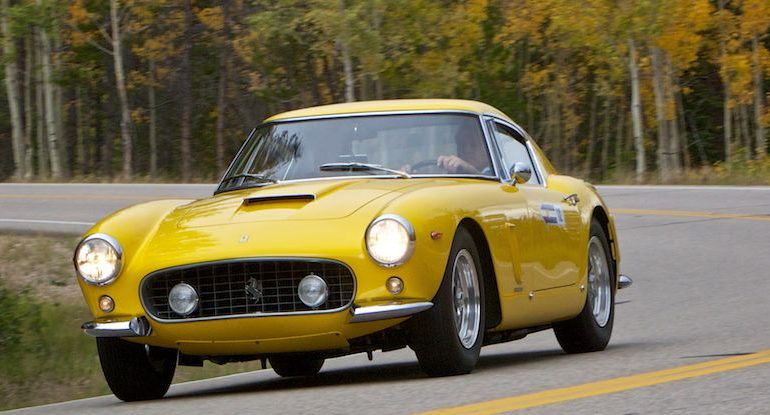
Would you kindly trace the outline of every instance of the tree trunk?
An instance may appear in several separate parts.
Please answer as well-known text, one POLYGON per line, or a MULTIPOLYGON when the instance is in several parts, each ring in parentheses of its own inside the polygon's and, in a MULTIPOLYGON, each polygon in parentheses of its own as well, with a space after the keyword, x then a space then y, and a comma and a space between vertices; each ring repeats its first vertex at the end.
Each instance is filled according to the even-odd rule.
POLYGON ((112 51, 116 85, 119 100, 120 112, 120 128, 123 158, 122 169, 122 175, 125 180, 131 179, 133 173, 132 164, 133 146, 133 142, 130 131, 131 121, 125 81, 125 73, 122 52, 122 37, 118 12, 120 7, 119 0, 110 0, 110 13, 112 41, 112 51))
MULTIPOLYGON (((59 148, 59 138, 57 135, 57 130, 54 103, 54 95, 52 75, 51 52, 51 44, 47 32, 43 27, 38 32, 42 49, 41 52, 41 59, 43 83, 43 89, 45 112, 46 131, 47 135, 48 155, 50 160, 51 174, 52 178, 56 180, 62 178, 62 169, 59 148)), ((39 5, 41 5, 41 0, 37 0, 39 5)))
POLYGON ((76 156, 77 172, 80 176, 84 176, 86 173, 86 159, 85 136, 85 130, 83 118, 82 103, 83 99, 80 86, 77 86, 75 90, 75 112, 76 134, 76 150, 75 154, 76 156))
POLYGON ((646 171, 646 158, 642 128, 642 117, 638 70, 637 57, 633 38, 628 38, 629 50, 629 67, 631 83, 632 101, 631 106, 634 144, 636 156, 636 162, 635 177, 637 183, 641 183, 644 179, 646 171))
POLYGON ((610 107, 611 101, 608 97, 604 102, 603 108, 604 116, 601 138, 602 136, 601 160, 600 173, 602 179, 605 179, 607 175, 607 170, 609 153, 610 119, 610 107))
POLYGON ((753 78, 754 94, 754 113, 755 135, 755 143, 756 155, 763 158, 767 153, 767 144, 764 126, 762 122, 762 118, 765 111, 764 107, 763 74, 762 62, 759 55, 759 43, 758 36, 755 34, 752 39, 753 78))
POLYGON ((689 150, 689 140, 687 130, 687 121, 685 117, 683 101, 681 92, 678 89, 675 94, 676 100, 675 104, 677 109, 677 123, 680 133, 680 143, 679 150, 682 155, 683 166, 685 170, 692 168, 692 162, 689 150))
POLYGON ((19 109, 19 70, 16 63, 19 59, 16 55, 16 47, 15 40, 11 35, 8 20, 9 0, 2 0, 0 11, 0 27, 2 28, 3 42, 3 56, 5 71, 5 84, 6 94, 8 98, 8 108, 11 114, 11 146, 13 150, 13 175, 18 180, 22 180, 27 174, 24 168, 24 155, 26 151, 24 147, 24 129, 21 122, 21 112, 19 109))
POLYGON ((351 57, 348 44, 344 41, 340 41, 341 56, 344 70, 345 90, 345 102, 351 102, 355 101, 354 88, 354 79, 352 57, 351 57))
MULTIPOLYGON (((116 156, 116 136, 119 142, 119 129, 116 129, 120 122, 120 115, 118 110, 116 117, 114 109, 119 108, 119 104, 114 81, 106 71, 100 82, 102 92, 97 94, 99 105, 96 107, 100 109, 100 117, 98 117, 98 126, 95 135, 99 143, 100 158, 99 158, 101 174, 102 177, 113 179, 115 176, 116 170, 114 165, 116 156)), ((114 64, 114 59, 107 54, 103 54, 101 64, 104 68, 108 68, 114 64)))
POLYGON ((692 126, 693 134, 693 141, 697 148, 700 165, 706 165, 710 164, 710 162, 704 147, 703 142, 700 137, 700 133, 694 120, 691 114, 690 118, 690 123, 688 123, 692 126))
POLYGON ((192 83, 190 58, 192 37, 192 6, 190 0, 185 0, 183 5, 185 20, 182 50, 181 73, 181 89, 180 98, 182 107, 180 120, 181 124, 180 134, 181 170, 181 177, 184 182, 189 182, 191 178, 191 167, 192 163, 191 146, 191 124, 192 98, 191 93, 192 83))
POLYGON ((378 101, 384 99, 383 84, 382 82, 379 74, 375 74, 373 77, 374 87, 375 93, 375 97, 378 101))
POLYGON ((671 179, 671 170, 668 161, 668 153, 670 138, 668 129, 669 125, 666 115, 665 94, 662 51, 657 47, 651 47, 654 98, 657 129, 658 134, 657 155, 658 175, 661 182, 666 183, 671 179))
MULTIPOLYGON (((226 58, 222 56, 220 64, 220 74, 218 83, 217 102, 217 118, 215 130, 216 140, 216 165, 217 175, 224 174, 225 164, 225 131, 225 120, 227 100, 227 96, 226 92, 227 88, 227 65, 224 61, 226 58)), ((226 54, 223 50, 222 55, 226 54)))
POLYGON ((587 179, 591 177, 592 169, 592 162, 596 138, 596 116, 598 101, 598 96, 595 89, 592 94, 590 107, 588 143, 584 167, 584 175, 587 179))
MULTIPOLYGON (((70 177, 71 163, 68 155, 70 143, 67 142, 67 135, 65 132, 65 124, 64 122, 66 113, 64 104, 63 89, 58 83, 53 82, 54 108, 55 108, 54 117, 56 129, 56 135, 58 139, 58 156, 60 160, 61 172, 62 177, 70 177)), ((61 60, 62 59, 52 59, 52 69, 54 74, 62 73, 61 60)), ((57 52, 63 50, 61 36, 54 36, 53 52, 57 52)), ((56 55, 52 52, 51 57, 54 58, 56 55)), ((58 28, 54 28, 54 32, 58 32, 58 28)))
POLYGON ((337 86, 337 82, 335 81, 335 77, 330 66, 329 59, 324 56, 323 61, 324 75, 326 79, 326 83, 333 101, 337 101, 339 93, 337 86))
POLYGON ((32 99, 32 91, 33 85, 32 80, 33 76, 34 44, 34 38, 31 30, 25 37, 25 65, 24 88, 24 113, 25 119, 24 140, 26 151, 24 157, 25 173, 26 171, 25 180, 31 179, 33 175, 33 144, 32 142, 34 105, 32 99))
POLYGON ((39 33, 36 33, 35 49, 36 64, 35 75, 36 121, 36 132, 37 154, 38 176, 42 178, 48 178, 50 174, 50 164, 48 154, 45 130, 45 108, 43 94, 42 76, 40 68, 43 54, 39 33))
POLYGON ((217 97, 217 118, 215 130, 216 140, 216 175, 224 175, 225 165, 225 121, 227 101, 228 64, 229 26, 229 1, 222 2, 223 23, 221 48, 219 59, 219 75, 217 97))
POLYGON ((741 126, 741 132, 742 136, 741 141, 745 150, 744 151, 744 159, 750 159, 753 148, 751 144, 748 110, 746 104, 741 104, 739 107, 740 120, 741 126))
POLYGON ((623 170, 622 153, 625 134, 625 122, 627 114, 625 103, 625 96, 621 96, 621 101, 617 108, 618 108, 618 119, 615 146, 615 158, 614 169, 615 177, 620 177, 616 174, 623 170))
POLYGON ((664 87, 665 105, 666 109, 665 114, 668 124, 669 140, 667 150, 666 148, 667 163, 674 177, 680 177, 682 168, 680 153, 680 147, 679 128, 676 115, 676 106, 675 94, 678 89, 678 87, 672 66, 668 57, 664 55, 665 69, 665 78, 664 87), (673 111, 668 110, 673 107, 673 111))
POLYGON ((156 70, 154 58, 149 60, 149 81, 148 96, 149 118, 149 136, 150 158, 150 175, 152 179, 156 178, 158 173, 157 168, 158 151, 157 150, 157 111, 155 83, 156 82, 155 75, 156 70))
POLYGON ((26 149, 24 146, 24 135, 19 100, 19 92, 18 71, 17 62, 18 58, 16 54, 15 40, 10 32, 8 17, 9 4, 9 0, 2 0, 0 11, 0 26, 2 30, 3 42, 3 57, 5 61, 4 68, 8 105, 11 118, 12 134, 12 146, 14 165, 14 177, 18 180, 24 179, 27 175, 25 168, 24 160, 26 149))
MULTIPOLYGON (((538 133, 536 136, 541 139, 541 145, 548 145, 547 151, 551 149, 549 148, 554 145, 555 135, 553 131, 553 127, 551 122, 553 110, 549 92, 541 99, 543 100, 544 114, 540 117, 540 125, 538 133)), ((555 153, 551 159, 557 166, 561 164, 557 157, 555 153)), ((534 103, 531 101, 531 95, 527 95, 530 97, 529 105, 534 108, 534 103)), ((534 127, 534 117, 533 119, 533 129, 534 127)))
MULTIPOLYGON (((730 83, 727 77, 727 71, 725 67, 727 59, 726 37, 728 36, 724 24, 720 19, 719 29, 720 33, 720 56, 721 60, 720 71, 722 77, 724 98, 723 107, 723 124, 724 142, 725 162, 731 161, 732 131, 732 113, 731 109, 732 103, 732 99, 730 89, 730 83)), ((718 9, 721 13, 724 9, 725 0, 718 0, 718 9)))
POLYGON ((321 105, 322 103, 320 84, 321 84, 316 73, 315 62, 314 57, 308 52, 305 56, 305 66, 307 74, 311 84, 310 87, 314 102, 314 105, 321 105))

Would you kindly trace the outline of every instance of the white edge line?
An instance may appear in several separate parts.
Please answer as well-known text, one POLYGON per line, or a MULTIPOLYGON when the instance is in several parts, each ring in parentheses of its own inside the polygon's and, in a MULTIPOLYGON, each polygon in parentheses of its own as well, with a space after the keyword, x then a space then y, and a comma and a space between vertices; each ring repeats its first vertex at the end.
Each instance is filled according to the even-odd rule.
POLYGON ((202 184, 194 183, 0 183, 0 187, 4 186, 15 187, 24 187, 28 186, 32 187, 61 186, 89 186, 132 187, 136 186, 169 187, 216 187, 219 183, 200 183, 202 184))
MULTIPOLYGON (((101 395, 73 400, 57 402, 34 406, 18 408, 0 412, 4 414, 6 413, 21 412, 31 410, 41 409, 58 406, 62 406, 100 399, 109 398, 118 399, 112 394, 101 395)), ((197 380, 177 383, 171 385, 169 391, 170 392, 176 387, 190 384, 203 383, 203 382, 229 378, 252 374, 257 371, 261 371, 263 369, 259 369, 254 371, 244 372, 197 380)))
POLYGON ((716 185, 712 186, 706 185, 597 185, 596 187, 600 189, 647 190, 729 190, 737 190, 770 191, 770 186, 730 186, 716 185))
POLYGON ((44 224, 51 224, 68 225, 87 226, 91 226, 95 224, 95 222, 64 221, 52 220, 46 220, 24 219, 8 219, 0 218, 0 223, 21 223, 44 224))

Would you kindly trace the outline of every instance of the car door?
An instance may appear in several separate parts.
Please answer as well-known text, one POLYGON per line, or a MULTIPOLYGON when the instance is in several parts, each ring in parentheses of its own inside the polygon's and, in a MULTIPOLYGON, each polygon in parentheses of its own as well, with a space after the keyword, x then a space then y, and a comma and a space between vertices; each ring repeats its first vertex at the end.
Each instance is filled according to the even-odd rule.
POLYGON ((505 172, 510 172, 515 163, 522 163, 529 168, 532 173, 528 182, 516 185, 520 193, 527 201, 528 210, 525 229, 517 235, 516 252, 512 252, 515 261, 519 261, 524 280, 530 281, 529 288, 535 291, 561 287, 575 284, 579 278, 579 267, 570 232, 579 227, 580 218, 574 198, 570 198, 558 191, 548 188, 546 181, 538 167, 537 159, 523 135, 513 126, 495 119, 490 124, 505 172))

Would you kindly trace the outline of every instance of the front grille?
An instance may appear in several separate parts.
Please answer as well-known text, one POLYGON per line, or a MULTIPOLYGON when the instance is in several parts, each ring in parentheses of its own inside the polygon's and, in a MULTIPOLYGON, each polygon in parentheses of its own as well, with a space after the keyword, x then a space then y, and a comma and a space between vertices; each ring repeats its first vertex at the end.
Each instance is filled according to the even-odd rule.
POLYGON ((157 271, 147 276, 142 283, 141 292, 143 303, 148 313, 161 320, 184 320, 204 318, 220 318, 243 315, 276 313, 319 312, 344 308, 352 302, 355 289, 353 274, 347 266, 334 261, 310 259, 259 259, 255 260, 242 260, 200 264, 157 271), (297 289, 300 280, 311 273, 321 277, 327 282, 329 293, 327 301, 315 309, 308 307, 299 300, 297 289), (198 309, 186 316, 177 315, 168 305, 168 294, 175 285, 182 282, 191 285, 199 294, 198 309), (247 284, 259 287, 260 296, 256 300, 254 295, 247 292, 247 284))

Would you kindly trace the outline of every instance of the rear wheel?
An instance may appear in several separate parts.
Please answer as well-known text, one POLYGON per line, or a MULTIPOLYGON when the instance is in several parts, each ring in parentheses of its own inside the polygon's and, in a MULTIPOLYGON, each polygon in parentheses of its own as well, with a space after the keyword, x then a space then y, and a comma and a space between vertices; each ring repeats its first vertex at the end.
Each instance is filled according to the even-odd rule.
POLYGON ((118 338, 97 338, 97 347, 101 365, 105 378, 112 392, 120 399, 124 401, 137 401, 163 398, 169 387, 176 369, 177 350, 157 347, 134 343, 118 338))
POLYGON ((583 310, 576 318, 553 325, 558 342, 566 353, 579 353, 599 351, 604 350, 609 342, 613 327, 615 286, 614 277, 615 273, 614 264, 611 260, 610 248, 605 231, 598 221, 593 220, 588 246, 588 268, 586 301, 583 310))
POLYGON ((441 285, 434 299, 434 306, 429 310, 413 318, 410 324, 410 346, 415 352, 422 370, 430 376, 446 376, 470 373, 477 363, 483 339, 484 325, 484 288, 482 282, 479 255, 472 237, 465 228, 460 228, 456 235, 441 285))
POLYGON ((282 377, 312 376, 317 374, 320 370, 324 363, 325 359, 321 358, 314 358, 298 355, 294 355, 290 356, 273 356, 269 358, 270 365, 277 374, 282 377))

